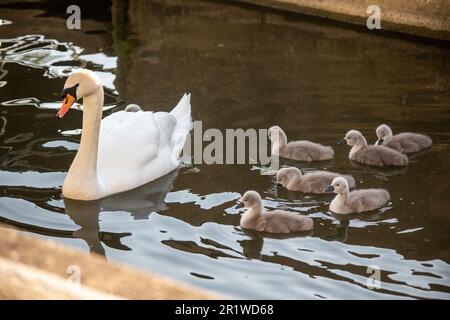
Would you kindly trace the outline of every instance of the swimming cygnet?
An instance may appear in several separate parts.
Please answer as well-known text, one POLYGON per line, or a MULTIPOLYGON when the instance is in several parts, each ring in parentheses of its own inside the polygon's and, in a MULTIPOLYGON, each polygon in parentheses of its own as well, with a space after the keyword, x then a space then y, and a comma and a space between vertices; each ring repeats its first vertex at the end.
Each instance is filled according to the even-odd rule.
POLYGON ((276 176, 277 184, 281 185, 288 190, 304 192, 305 193, 325 193, 325 189, 332 183, 333 179, 339 176, 343 177, 347 180, 348 184, 351 189, 355 187, 355 181, 353 177, 349 175, 342 175, 338 173, 331 172, 325 171, 317 171, 309 173, 302 175, 302 173, 298 168, 294 167, 287 168, 283 168, 278 171, 276 176))
POLYGON ((330 211, 340 214, 358 213, 362 212, 375 210, 380 208, 388 202, 390 198, 388 191, 384 189, 363 189, 350 192, 347 180, 342 177, 336 177, 326 191, 327 192, 333 192, 337 194, 330 204, 330 211))
POLYGON ((352 146, 349 154, 349 158, 357 162, 370 165, 383 167, 384 166, 403 166, 409 163, 408 157, 395 150, 382 146, 368 146, 365 138, 358 130, 349 130, 346 135, 345 138, 338 142, 339 145, 344 144, 352 146))
POLYGON ((129 104, 125 109, 126 112, 135 112, 142 111, 141 107, 136 104, 129 104))
POLYGON ((413 153, 429 147, 432 145, 432 139, 426 135, 408 132, 401 133, 394 135, 390 127, 386 124, 382 124, 376 128, 376 134, 378 138, 376 145, 382 145, 387 147, 398 151, 402 153, 413 153))
POLYGON ((244 207, 249 209, 241 216, 240 226, 245 229, 252 229, 260 232, 277 233, 281 233, 285 234, 293 232, 298 232, 311 230, 314 224, 312 219, 301 215, 286 211, 277 210, 265 212, 263 212, 263 209, 261 197, 257 191, 247 191, 242 197, 239 204, 236 207, 236 209, 244 207))
POLYGON ((287 142, 287 137, 283 130, 278 126, 272 126, 268 131, 268 136, 272 143, 272 154, 293 160, 306 161, 331 160, 334 156, 334 150, 329 146, 325 146, 305 140, 297 141, 287 142))

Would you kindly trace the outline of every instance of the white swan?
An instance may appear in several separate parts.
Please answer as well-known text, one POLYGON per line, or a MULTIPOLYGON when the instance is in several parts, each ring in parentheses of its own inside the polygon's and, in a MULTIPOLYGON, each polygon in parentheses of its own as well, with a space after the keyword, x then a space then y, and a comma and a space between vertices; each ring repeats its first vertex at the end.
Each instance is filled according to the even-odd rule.
POLYGON ((81 200, 93 200, 133 189, 158 178, 177 168, 180 162, 179 158, 187 136, 192 127, 190 96, 185 94, 177 105, 170 113, 164 112, 132 112, 120 111, 106 117, 102 120, 104 93, 100 80, 94 72, 87 70, 76 70, 66 80, 62 94, 63 104, 56 117, 62 118, 77 99, 83 98, 83 119, 81 140, 79 149, 71 165, 63 185, 62 192, 64 197, 81 200))

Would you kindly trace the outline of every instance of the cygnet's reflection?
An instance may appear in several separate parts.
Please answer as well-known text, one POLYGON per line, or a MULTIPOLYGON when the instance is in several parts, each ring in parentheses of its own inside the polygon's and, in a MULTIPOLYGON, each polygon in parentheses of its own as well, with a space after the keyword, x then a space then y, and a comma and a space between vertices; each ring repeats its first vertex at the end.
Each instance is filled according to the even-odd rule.
POLYGON ((332 235, 327 235, 325 238, 330 241, 338 241, 344 243, 346 242, 348 237, 350 224, 351 220, 359 220, 363 222, 367 222, 378 221, 381 217, 379 210, 372 212, 368 212, 345 214, 339 214, 331 213, 331 216, 339 222, 336 225, 335 231, 332 235))
POLYGON ((251 259, 257 259, 261 260, 262 256, 261 254, 264 242, 264 238, 280 239, 284 239, 304 237, 312 236, 314 231, 312 230, 308 231, 298 232, 287 234, 275 234, 258 232, 253 230, 242 229, 245 235, 246 235, 250 238, 238 241, 243 250, 242 253, 246 258, 251 259))
POLYGON ((121 238, 132 235, 129 233, 121 233, 101 232, 99 217, 100 212, 104 211, 113 212, 129 212, 135 220, 143 219, 147 219, 152 212, 159 212, 166 209, 164 201, 166 194, 172 190, 174 182, 178 174, 178 169, 158 179, 146 184, 136 189, 95 201, 84 201, 64 199, 65 211, 73 222, 81 228, 73 232, 74 237, 84 240, 88 244, 90 251, 105 255, 105 251, 102 242, 109 247, 121 250, 130 250, 132 249, 121 243, 121 238))

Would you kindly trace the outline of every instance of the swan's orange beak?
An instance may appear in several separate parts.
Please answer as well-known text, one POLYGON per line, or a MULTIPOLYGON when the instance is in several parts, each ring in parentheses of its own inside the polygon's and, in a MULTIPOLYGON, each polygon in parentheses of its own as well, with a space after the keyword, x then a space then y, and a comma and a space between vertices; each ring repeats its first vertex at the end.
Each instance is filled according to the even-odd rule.
POLYGON ((67 94, 65 98, 61 107, 56 115, 59 119, 63 118, 63 116, 67 113, 70 108, 74 103, 76 100, 76 98, 69 94, 67 94))

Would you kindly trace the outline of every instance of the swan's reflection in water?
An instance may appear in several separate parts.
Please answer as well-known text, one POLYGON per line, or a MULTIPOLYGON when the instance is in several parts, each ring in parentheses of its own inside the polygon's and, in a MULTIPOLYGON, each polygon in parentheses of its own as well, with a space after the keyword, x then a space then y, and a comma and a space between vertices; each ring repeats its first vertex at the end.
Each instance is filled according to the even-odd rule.
POLYGON ((152 212, 160 212, 166 209, 164 200, 168 192, 172 190, 174 182, 178 174, 178 168, 167 175, 133 190, 94 201, 84 201, 64 199, 65 211, 73 222, 81 228, 73 232, 73 237, 84 240, 90 248, 90 252, 94 252, 105 256, 105 251, 102 242, 109 247, 121 250, 132 250, 129 247, 121 243, 121 239, 132 234, 128 232, 122 233, 101 232, 99 216, 101 212, 128 212, 136 220, 147 219, 152 212))

